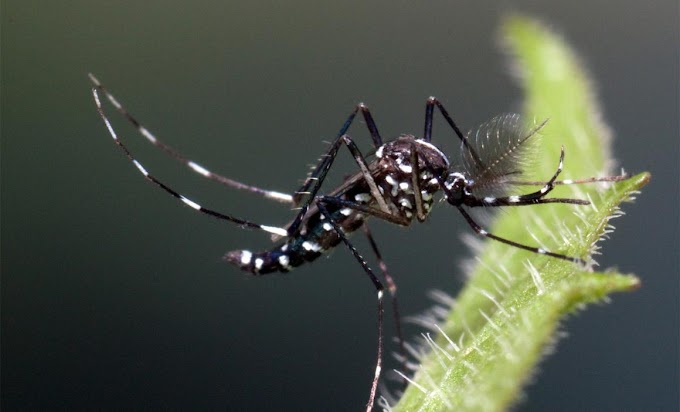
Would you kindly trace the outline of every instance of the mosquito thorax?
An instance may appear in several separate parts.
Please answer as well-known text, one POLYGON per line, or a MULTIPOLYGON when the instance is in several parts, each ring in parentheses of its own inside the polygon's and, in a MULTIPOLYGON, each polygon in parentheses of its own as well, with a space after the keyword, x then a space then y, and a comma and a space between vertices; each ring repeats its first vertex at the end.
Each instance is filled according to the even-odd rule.
POLYGON ((434 194, 440 190, 439 181, 436 176, 443 179, 449 166, 449 161, 442 151, 432 144, 411 135, 403 135, 398 138, 379 147, 375 154, 377 161, 376 182, 381 193, 392 211, 411 220, 415 214, 422 222, 432 208, 434 194), (417 199, 414 190, 414 176, 420 193, 417 199), (418 214, 417 202, 421 202, 422 208, 422 215, 418 214), (414 170, 414 158, 417 162, 417 169, 414 170))

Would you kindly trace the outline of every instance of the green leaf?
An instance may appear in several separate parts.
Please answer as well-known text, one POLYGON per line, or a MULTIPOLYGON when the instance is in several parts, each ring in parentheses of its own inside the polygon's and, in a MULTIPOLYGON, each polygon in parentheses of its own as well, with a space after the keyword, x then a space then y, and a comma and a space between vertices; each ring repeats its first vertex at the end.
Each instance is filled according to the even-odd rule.
MULTIPOLYGON (((486 241, 477 254, 468 281, 445 319, 437 325, 444 333, 426 342, 431 349, 419 360, 422 365, 393 411, 503 411, 513 404, 549 345, 555 340, 560 319, 588 303, 604 300, 611 292, 632 290, 640 285, 636 276, 611 272, 599 273, 569 262, 524 251, 492 241, 486 241)), ((513 67, 520 78, 525 92, 524 119, 531 123, 549 119, 537 146, 535 173, 531 178, 545 181, 551 177, 557 167, 561 145, 565 151, 564 171, 560 178, 572 179, 611 175, 613 163, 610 157, 610 133, 602 121, 590 82, 577 58, 563 40, 535 21, 521 16, 510 16, 503 22, 502 35, 513 57, 513 67)), ((611 232, 610 219, 620 216, 619 204, 632 198, 650 179, 650 174, 644 173, 616 183, 595 183, 557 187, 550 196, 589 199, 593 205, 551 204, 512 208, 500 214, 489 230, 494 234, 529 245, 540 245, 552 251, 588 260, 597 249, 597 242, 611 232)))

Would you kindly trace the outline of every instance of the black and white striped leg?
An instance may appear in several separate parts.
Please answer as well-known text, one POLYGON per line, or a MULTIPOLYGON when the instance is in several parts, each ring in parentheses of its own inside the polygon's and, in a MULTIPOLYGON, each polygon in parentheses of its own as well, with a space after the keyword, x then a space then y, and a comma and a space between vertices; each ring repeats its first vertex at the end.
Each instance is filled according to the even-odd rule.
POLYGON ((512 206, 520 206, 558 203, 580 205, 590 205, 590 201, 581 199, 563 198, 543 198, 521 199, 522 196, 494 197, 489 197, 479 198, 472 196, 467 196, 465 200, 465 205, 469 207, 489 207, 512 206))
MULTIPOLYGON (((463 216, 469 225, 477 234, 500 242, 512 246, 535 253, 552 257, 580 264, 585 264, 583 259, 576 257, 572 257, 565 255, 552 252, 545 249, 526 245, 497 236, 481 228, 472 218, 461 205, 465 199, 463 199, 460 203, 448 201, 453 205, 454 205, 463 216)), ((446 185, 443 179, 440 176, 436 175, 435 176, 444 192, 447 199, 457 199, 459 196, 455 193, 453 193, 452 189, 446 185)), ((425 161, 427 170, 431 170, 432 168, 426 158, 425 161)), ((562 153, 560 164, 562 163, 563 155, 562 153)), ((555 178, 559 173, 558 171, 553 178, 555 178)), ((472 197, 468 195, 464 198, 472 197)))
MULTIPOLYGON (((592 183, 605 182, 617 182, 626 180, 630 178, 630 176, 626 174, 611 176, 598 177, 594 177, 583 179, 573 179, 557 180, 553 182, 553 185, 572 185, 592 183)), ((509 181, 505 184, 513 185, 517 185, 536 186, 543 185, 546 183, 542 181, 509 181)))
MULTIPOLYGON (((155 146, 159 148, 174 159, 188 167, 193 171, 204 177, 222 184, 228 187, 241 190, 248 191, 279 202, 293 204, 293 198, 291 195, 275 191, 263 189, 242 183, 211 171, 197 163, 191 160, 175 149, 161 141, 144 126, 133 116, 127 110, 99 81, 94 75, 89 74, 90 79, 94 85, 94 88, 104 94, 109 101, 120 114, 137 129, 138 132, 148 141, 155 146)), ((98 104, 98 109, 103 117, 106 117, 100 104, 98 104)))
POLYGON ((234 223, 244 228, 258 229, 281 236, 287 236, 288 232, 283 228, 259 224, 254 222, 242 219, 206 208, 193 201, 177 192, 149 173, 122 142, 119 138, 108 119, 104 114, 98 92, 99 88, 95 87, 92 90, 97 109, 104 123, 117 146, 124 152, 127 157, 136 167, 145 178, 155 184, 168 193, 193 209, 216 218, 234 223))
MULTIPOLYGON (((531 193, 520 195, 501 197, 489 197, 479 198, 472 196, 466 197, 464 204, 469 207, 475 207, 480 206, 484 207, 513 206, 531 205, 553 203, 561 203, 583 205, 588 205, 591 203, 587 200, 564 198, 553 198, 545 199, 545 196, 553 190, 557 183, 557 178, 560 174, 563 168, 564 156, 564 149, 562 146, 558 167, 551 179, 547 182, 540 182, 544 186, 539 190, 531 193)), ((579 183, 593 182, 593 179, 587 179, 583 181, 575 181, 579 183)), ((574 181, 566 181, 570 183, 564 183, 565 181, 561 181, 562 184, 575 184, 574 181)), ((612 179, 619 177, 609 177, 607 181, 614 181, 612 179)), ((530 183, 538 183, 536 182, 527 182, 530 183)))
MULTIPOLYGON (((545 183, 541 189, 537 191, 522 195, 503 197, 487 197, 480 199, 473 196, 466 196, 464 203, 468 207, 483 206, 497 206, 520 205, 530 205, 542 203, 559 203, 557 202, 541 202, 542 198, 554 189, 554 183, 561 172, 563 167, 564 157, 564 148, 562 146, 558 166, 556 171, 549 181, 545 183)), ((569 199, 561 199, 563 203, 575 203, 569 199)), ((578 201, 575 204, 583 204, 578 201)), ((586 204, 590 204, 586 200, 586 204)))
MULTIPOLYGON (((558 166, 554 174, 549 181, 545 183, 543 187, 539 190, 531 193, 522 195, 517 197, 519 201, 526 201, 543 198, 545 196, 554 189, 554 183, 559 175, 561 174, 563 167, 565 153, 563 145, 561 148, 559 161, 558 166)), ((515 199, 515 197, 510 197, 511 201, 515 199)))
POLYGON ((400 315, 398 302, 396 294, 397 290, 397 286, 389 272, 386 264, 382 257, 377 245, 367 224, 363 224, 364 232, 375 255, 391 296, 392 308, 393 316, 395 324, 395 328, 398 341, 399 349, 400 361, 402 365, 402 369, 406 372, 407 368, 407 359, 401 323, 401 319, 400 315))
POLYGON ((480 235, 500 242, 512 246, 535 253, 573 262, 579 264, 585 264, 583 259, 576 257, 572 257, 557 253, 551 252, 545 249, 526 245, 503 238, 495 235, 481 228, 461 206, 457 206, 457 208, 474 231, 480 235))
POLYGON ((343 230, 333 218, 324 204, 324 199, 319 199, 317 205, 321 213, 331 224, 338 235, 362 267, 364 271, 371 281, 376 289, 378 301, 378 340, 377 357, 373 380, 372 381, 368 401, 366 405, 366 412, 371 412, 373 408, 374 403, 382 367, 383 349, 383 323, 384 311, 383 307, 384 287, 365 260, 353 245, 349 241, 343 230))

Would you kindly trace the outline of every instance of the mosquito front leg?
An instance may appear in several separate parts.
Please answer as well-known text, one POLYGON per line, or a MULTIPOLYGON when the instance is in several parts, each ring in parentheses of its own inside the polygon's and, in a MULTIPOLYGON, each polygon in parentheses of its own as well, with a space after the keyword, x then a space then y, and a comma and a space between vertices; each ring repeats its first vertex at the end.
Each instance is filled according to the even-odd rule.
POLYGON ((321 196, 317 198, 318 202, 322 202, 329 205, 334 205, 338 207, 348 208, 386 221, 395 224, 402 226, 407 226, 411 224, 410 219, 389 213, 384 212, 376 208, 365 205, 337 197, 329 196, 321 196))
POLYGON ((546 199, 545 196, 554 189, 558 177, 563 169, 564 155, 564 149, 562 146, 558 167, 551 179, 547 182, 543 183, 543 187, 539 190, 528 194, 502 197, 490 197, 478 198, 474 196, 468 196, 465 200, 465 205, 471 207, 483 206, 484 207, 511 206, 534 205, 538 204, 557 203, 561 203, 583 205, 588 205, 591 203, 587 200, 564 198, 554 198, 546 199))
POLYGON ((543 248, 535 247, 526 245, 503 238, 495 235, 481 228, 461 206, 457 206, 457 208, 470 226, 477 234, 500 242, 521 249, 535 253, 573 262, 579 264, 585 264, 584 259, 569 256, 557 253, 551 252, 543 248))
MULTIPOLYGON (((582 179, 573 179, 557 180, 553 182, 553 185, 572 185, 592 183, 603 182, 617 182, 626 180, 630 178, 630 176, 624 173, 620 175, 614 176, 594 177, 582 179)), ((532 181, 509 181, 505 184, 514 185, 522 185, 533 186, 544 185, 546 182, 532 181)))

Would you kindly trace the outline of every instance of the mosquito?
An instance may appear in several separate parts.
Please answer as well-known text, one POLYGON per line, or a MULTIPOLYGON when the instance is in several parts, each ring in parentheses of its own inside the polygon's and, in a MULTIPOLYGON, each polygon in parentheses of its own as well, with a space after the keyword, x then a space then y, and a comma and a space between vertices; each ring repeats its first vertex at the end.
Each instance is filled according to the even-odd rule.
POLYGON ((270 234, 275 245, 266 251, 237 250, 226 253, 223 258, 240 269, 255 275, 289 271, 307 262, 311 262, 341 243, 347 247, 374 286, 377 296, 378 345, 374 372, 365 411, 370 412, 374 404, 383 361, 383 299, 386 284, 391 297, 398 338, 403 352, 403 344, 396 297, 397 288, 366 222, 371 217, 404 227, 416 220, 421 223, 427 219, 438 195, 458 211, 476 234, 527 251, 580 264, 584 263, 583 258, 569 256, 540 247, 531 246, 498 236, 482 228, 469 213, 468 209, 535 205, 553 203, 589 205, 589 200, 546 197, 556 186, 600 182, 612 182, 627 179, 626 175, 587 178, 580 180, 557 180, 562 171, 565 153, 562 146, 554 174, 545 182, 521 181, 522 165, 531 141, 546 122, 529 129, 524 126, 519 115, 509 114, 500 115, 482 125, 472 134, 465 136, 439 100, 433 96, 426 100, 424 132, 422 138, 406 134, 384 143, 369 108, 361 102, 354 107, 327 150, 299 189, 289 194, 251 186, 210 171, 161 141, 137 120, 91 73, 93 95, 97 111, 114 141, 145 178, 194 210, 237 225, 242 228, 261 230, 270 234), (176 191, 147 171, 118 136, 103 109, 100 93, 104 95, 117 111, 149 142, 200 175, 231 188, 247 191, 288 205, 299 210, 290 223, 282 227, 262 224, 204 207, 176 191), (433 119, 436 107, 461 143, 462 166, 454 167, 445 153, 432 143, 433 119), (327 194, 321 192, 322 185, 342 146, 346 146, 360 170, 327 194), (362 116, 371 137, 374 151, 372 156, 364 156, 347 132, 358 114, 362 116), (364 231, 380 268, 381 279, 350 241, 348 236, 360 229, 364 231), (521 194, 508 194, 521 185, 542 186, 537 190, 521 194))

